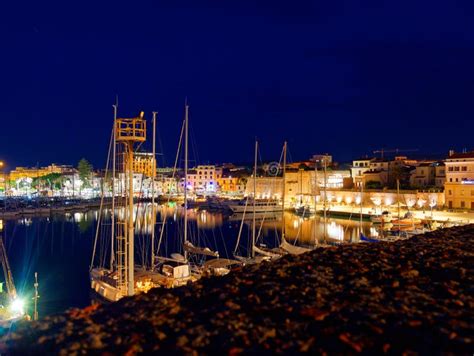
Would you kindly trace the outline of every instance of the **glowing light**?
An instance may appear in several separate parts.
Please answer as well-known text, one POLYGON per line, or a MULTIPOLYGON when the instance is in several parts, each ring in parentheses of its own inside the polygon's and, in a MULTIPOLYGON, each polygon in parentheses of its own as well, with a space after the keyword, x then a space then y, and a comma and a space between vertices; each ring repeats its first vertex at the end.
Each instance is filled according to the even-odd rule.
POLYGON ((347 204, 351 204, 352 202, 352 198, 351 196, 347 196, 345 199, 345 203, 347 204))
POLYGON ((11 310, 15 313, 20 314, 24 314, 24 302, 22 299, 18 298, 17 298, 13 300, 10 306, 11 310))
POLYGON ((355 199, 355 201, 357 205, 361 204, 362 198, 361 200, 361 196, 357 196, 355 199))
POLYGON ((380 206, 382 202, 382 201, 380 197, 371 197, 371 201, 375 204, 373 205, 380 206))
POLYGON ((340 226, 334 222, 332 222, 327 225, 327 232, 329 237, 334 239, 336 240, 343 241, 344 239, 344 229, 341 224, 340 226))
POLYGON ((406 203, 409 208, 413 207, 415 205, 416 201, 417 200, 413 198, 409 198, 406 203))
POLYGON ((393 199, 390 197, 386 197, 384 201, 385 205, 387 206, 392 204, 393 203, 393 199))
POLYGON ((339 205, 342 201, 342 196, 337 196, 336 200, 338 204, 339 202, 339 205))
POLYGON ((420 198, 419 200, 418 198, 417 204, 419 208, 423 207, 426 202, 425 200, 420 198))

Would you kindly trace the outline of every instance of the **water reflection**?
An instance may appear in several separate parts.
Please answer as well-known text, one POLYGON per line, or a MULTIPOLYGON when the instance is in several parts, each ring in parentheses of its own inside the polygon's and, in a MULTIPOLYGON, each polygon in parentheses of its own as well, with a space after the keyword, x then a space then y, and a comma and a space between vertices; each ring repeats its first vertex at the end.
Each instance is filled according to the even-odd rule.
MULTIPOLYGON (((50 314, 60 312, 70 307, 83 307, 89 304, 89 268, 99 213, 96 209, 83 212, 57 214, 46 217, 33 217, 4 221, 6 235, 4 239, 17 288, 27 295, 32 289, 34 272, 38 272, 40 277, 40 292, 41 296, 40 315, 44 316, 50 314)), ((196 245, 217 249, 222 257, 232 256, 239 232, 242 226, 243 255, 248 252, 248 243, 252 230, 252 214, 248 214, 242 225, 242 216, 230 216, 220 213, 212 213, 195 209, 188 209, 189 237, 196 245)), ((156 225, 154 222, 151 204, 139 204, 134 207, 134 220, 136 224, 136 246, 141 250, 137 255, 137 263, 150 260, 150 254, 146 251, 149 245, 151 230, 155 227, 157 240, 162 230, 161 220, 166 216, 169 220, 164 229, 164 240, 161 252, 164 256, 179 251, 183 227, 184 208, 178 205, 156 205, 156 225)), ((324 240, 328 242, 357 241, 360 229, 358 221, 329 219, 325 225, 321 217, 302 218, 286 211, 284 219, 287 240, 303 245, 315 245, 324 240)), ((275 245, 281 236, 282 216, 278 213, 272 214, 258 214, 256 218, 257 233, 262 237, 258 240, 269 246, 275 245)), ((108 264, 108 243, 99 244, 97 254, 108 264)), ((107 209, 101 213, 105 224, 110 223, 112 209, 107 209)), ((362 227, 365 233, 375 236, 378 232, 365 222, 362 227)), ((117 209, 114 216, 118 219, 123 219, 125 215, 124 209, 117 209)))

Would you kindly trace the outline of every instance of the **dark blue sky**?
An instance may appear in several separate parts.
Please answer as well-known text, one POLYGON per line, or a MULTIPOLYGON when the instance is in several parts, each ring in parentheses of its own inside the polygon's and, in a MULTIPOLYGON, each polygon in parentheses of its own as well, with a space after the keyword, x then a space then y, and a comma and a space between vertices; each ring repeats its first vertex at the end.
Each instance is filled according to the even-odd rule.
POLYGON ((474 3, 470 1, 348 1, 190 1, 96 2, 87 6, 85 2, 3 2, 0 6, 0 119, 0 156, 11 165, 32 165, 52 162, 76 164, 83 155, 99 167, 105 161, 115 96, 119 96, 119 115, 130 116, 143 109, 150 119, 152 109, 160 112, 158 125, 168 163, 173 160, 183 113, 184 97, 188 97, 191 107, 190 115, 197 156, 200 162, 252 161, 254 136, 260 137, 264 159, 277 160, 283 139, 288 139, 292 159, 304 159, 317 152, 332 152, 337 160, 349 160, 377 148, 418 148, 422 152, 444 153, 450 148, 472 148, 474 129, 474 3))

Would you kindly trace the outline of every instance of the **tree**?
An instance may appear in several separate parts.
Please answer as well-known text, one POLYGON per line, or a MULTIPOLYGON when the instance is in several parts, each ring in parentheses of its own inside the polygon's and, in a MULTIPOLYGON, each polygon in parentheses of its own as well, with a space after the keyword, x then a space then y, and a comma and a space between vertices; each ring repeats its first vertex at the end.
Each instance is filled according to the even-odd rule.
POLYGON ((366 181, 365 187, 368 189, 380 189, 382 188, 382 184, 378 181, 368 181, 367 183, 366 181))
POLYGON ((84 158, 83 158, 79 161, 78 166, 79 176, 82 181, 84 184, 84 186, 90 186, 90 179, 93 168, 91 164, 84 158))

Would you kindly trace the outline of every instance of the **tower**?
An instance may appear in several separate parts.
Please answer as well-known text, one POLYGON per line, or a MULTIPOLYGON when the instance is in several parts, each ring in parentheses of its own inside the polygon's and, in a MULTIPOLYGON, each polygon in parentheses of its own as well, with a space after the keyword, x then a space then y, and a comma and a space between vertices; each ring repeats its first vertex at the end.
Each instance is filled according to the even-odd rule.
POLYGON ((117 263, 118 285, 123 295, 130 296, 134 294, 134 242, 133 199, 133 173, 134 145, 142 143, 146 140, 146 122, 144 118, 144 113, 140 112, 139 116, 134 118, 116 118, 114 126, 115 140, 118 146, 117 149, 121 149, 123 153, 122 158, 123 186, 125 191, 123 204, 124 210, 123 218, 118 218, 117 233, 118 246, 117 249, 117 263))

